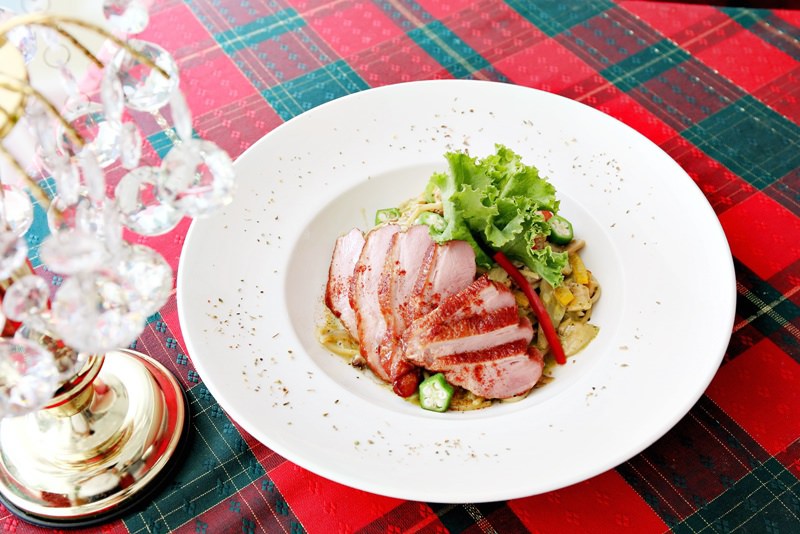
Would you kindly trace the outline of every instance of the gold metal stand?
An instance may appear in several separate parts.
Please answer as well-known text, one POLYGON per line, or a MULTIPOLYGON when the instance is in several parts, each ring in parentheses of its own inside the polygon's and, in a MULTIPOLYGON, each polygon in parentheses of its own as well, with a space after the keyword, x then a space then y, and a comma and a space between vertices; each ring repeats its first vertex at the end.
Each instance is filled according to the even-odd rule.
POLYGON ((11 511, 34 524, 55 527, 93 525, 123 514, 152 495, 172 472, 183 454, 188 436, 188 408, 183 390, 173 375, 155 360, 134 351, 121 350, 98 357, 90 357, 82 371, 60 389, 50 405, 34 414, 0 420, 0 499, 11 511))

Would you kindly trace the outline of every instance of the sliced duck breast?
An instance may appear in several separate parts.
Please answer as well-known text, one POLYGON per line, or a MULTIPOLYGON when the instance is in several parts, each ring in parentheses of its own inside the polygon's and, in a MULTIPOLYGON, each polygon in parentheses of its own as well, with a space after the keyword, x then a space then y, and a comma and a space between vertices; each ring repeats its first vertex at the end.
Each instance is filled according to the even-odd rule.
POLYGON ((362 232, 355 228, 336 240, 331 261, 325 295, 325 304, 341 321, 344 326, 354 338, 358 337, 355 313, 350 303, 350 290, 356 264, 359 258, 365 242, 362 232))
POLYGON ((408 316, 406 320, 410 322, 434 309, 449 296, 457 293, 468 286, 474 281, 476 273, 475 254, 471 246, 465 241, 450 241, 439 245, 429 250, 423 263, 407 309, 408 316))
POLYGON ((541 353, 534 347, 530 347, 522 340, 471 353, 463 353, 443 357, 437 362, 449 383, 462 387, 481 397, 493 399, 506 399, 525 393, 531 389, 541 377, 544 365, 541 353))
POLYGON ((424 262, 430 249, 437 246, 432 239, 427 226, 421 225, 414 225, 404 232, 398 232, 392 238, 392 243, 382 275, 379 290, 379 298, 382 310, 391 330, 399 336, 406 328, 409 315, 409 303, 424 262))
POLYGON ((446 298, 439 307, 414 321, 403 335, 404 357, 411 362, 434 372, 443 372, 449 381, 485 398, 507 398, 523 393, 532 387, 541 376, 542 364, 528 349, 534 330, 527 318, 519 318, 515 298, 508 288, 483 276, 458 293, 446 298))
POLYGON ((392 242, 392 238, 401 228, 396 225, 387 225, 373 229, 367 234, 360 256, 355 266, 349 297, 351 306, 355 313, 358 338, 361 355, 375 374, 385 381, 389 381, 389 374, 381 363, 379 350, 387 331, 387 322, 380 308, 379 297, 379 287, 382 274, 392 242))

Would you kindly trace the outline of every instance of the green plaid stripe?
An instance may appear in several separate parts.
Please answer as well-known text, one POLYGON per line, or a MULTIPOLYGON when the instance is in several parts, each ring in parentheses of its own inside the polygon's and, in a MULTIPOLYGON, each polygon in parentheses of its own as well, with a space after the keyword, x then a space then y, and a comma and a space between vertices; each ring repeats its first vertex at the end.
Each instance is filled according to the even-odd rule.
POLYGON ((367 84, 345 61, 340 60, 275 87, 262 91, 262 94, 283 120, 287 120, 318 105, 342 96, 368 88, 367 84))
POLYGON ((757 466, 715 499, 681 522, 673 526, 673 530, 676 534, 691 533, 695 534, 712 533, 752 532, 777 534, 795 532, 800 522, 800 481, 779 462, 773 457, 757 466))
POLYGON ((800 126, 789 121, 751 96, 745 97, 692 126, 683 132, 684 137, 753 185, 762 189, 770 185, 800 165, 800 126))
POLYGON ((549 36, 555 36, 576 25, 581 23, 614 6, 612 2, 605 0, 600 0, 592 2, 575 2, 552 0, 534 2, 526 0, 512 0, 505 2, 511 7, 549 36))
POLYGON ((689 57, 687 52, 668 40, 662 40, 627 58, 611 66, 599 73, 623 91, 628 92, 652 79, 660 74, 677 66, 686 61, 689 57))
POLYGON ((123 519, 131 533, 148 532, 165 532, 170 531, 190 521, 199 514, 213 507, 263 476, 265 471, 239 432, 203 384, 198 384, 187 391, 191 421, 192 442, 177 479, 149 504, 147 508, 123 519))
POLYGON ((257 19, 247 24, 218 33, 214 37, 226 53, 230 55, 241 49, 251 47, 263 41, 304 26, 306 21, 293 9, 286 9, 273 15, 257 19))
POLYGON ((436 21, 422 27, 409 31, 408 36, 455 77, 464 78, 480 70, 490 67, 489 63, 462 40, 440 22, 436 21))
MULTIPOLYGON (((800 351, 797 347, 800 342, 800 329, 796 324, 800 318, 800 307, 788 296, 775 289, 772 285, 757 276, 738 260, 734 262, 738 274, 737 293, 737 315, 743 320, 736 330, 740 330, 746 325, 755 329, 764 337, 768 337, 788 354, 800 363, 800 351)), ((729 352, 732 358, 747 347, 742 345, 735 330, 729 352)))

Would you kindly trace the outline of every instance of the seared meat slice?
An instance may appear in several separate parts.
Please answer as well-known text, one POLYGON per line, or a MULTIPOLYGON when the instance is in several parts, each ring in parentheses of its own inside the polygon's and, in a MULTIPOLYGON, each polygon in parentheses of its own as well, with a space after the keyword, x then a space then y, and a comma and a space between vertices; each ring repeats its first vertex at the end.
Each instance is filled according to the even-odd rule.
POLYGON ((407 309, 408 315, 406 322, 408 323, 426 314, 435 308, 448 297, 457 293, 468 286, 473 282, 476 273, 475 254, 471 246, 466 241, 450 241, 429 250, 423 263, 407 309))
POLYGON ((475 352, 456 354, 443 357, 437 362, 449 383, 458 385, 482 397, 500 399, 513 397, 525 393, 533 387, 542 375, 543 367, 543 359, 541 353, 534 347, 528 347, 527 341, 522 340, 475 352))
POLYGON ((381 278, 379 297, 381 309, 391 330, 398 335, 402 334, 407 325, 406 319, 409 315, 409 302, 424 261, 430 249, 436 246, 431 237, 427 226, 421 225, 411 226, 407 231, 396 233, 392 238, 392 245, 381 278))
POLYGON ((381 277, 392 242, 392 238, 401 229, 395 225, 387 225, 374 229, 368 233, 358 261, 355 266, 349 297, 351 306, 355 313, 358 337, 361 355, 375 374, 385 381, 389 381, 389 374, 380 361, 379 349, 385 338, 387 330, 386 320, 380 309, 378 293, 381 277))
POLYGON ((410 396, 416 391, 420 375, 419 369, 402 357, 402 351, 399 345, 399 338, 406 329, 409 312, 409 302, 423 263, 429 250, 437 246, 432 240, 427 226, 416 225, 403 232, 396 233, 392 238, 392 243, 381 277, 379 292, 379 303, 387 325, 386 335, 379 349, 381 365, 388 374, 395 393, 402 397, 410 396))
POLYGON ((445 299, 438 308, 414 321, 403 335, 404 357, 413 363, 434 372, 443 372, 449 381, 485 398, 508 398, 525 392, 537 382, 542 372, 541 356, 527 351, 534 331, 529 321, 518 317, 514 296, 508 288, 483 276, 463 290, 445 299))
POLYGON ((341 321, 350 334, 357 339, 357 330, 355 313, 350 303, 349 295, 356 264, 359 258, 365 242, 362 232, 355 227, 348 233, 338 238, 335 244, 330 265, 325 297, 325 304, 341 321))

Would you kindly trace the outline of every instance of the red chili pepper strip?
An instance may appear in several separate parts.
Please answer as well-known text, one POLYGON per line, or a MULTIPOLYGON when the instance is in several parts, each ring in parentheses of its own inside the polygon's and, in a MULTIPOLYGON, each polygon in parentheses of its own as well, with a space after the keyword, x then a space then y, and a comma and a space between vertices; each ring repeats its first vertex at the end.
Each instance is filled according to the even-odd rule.
POLYGON ((494 253, 493 258, 511 277, 517 285, 521 288, 528 299, 532 309, 542 327, 544 334, 553 353, 556 362, 561 365, 566 364, 566 357, 562 346, 552 322, 540 298, 530 285, 527 280, 502 252, 498 251, 494 253))

